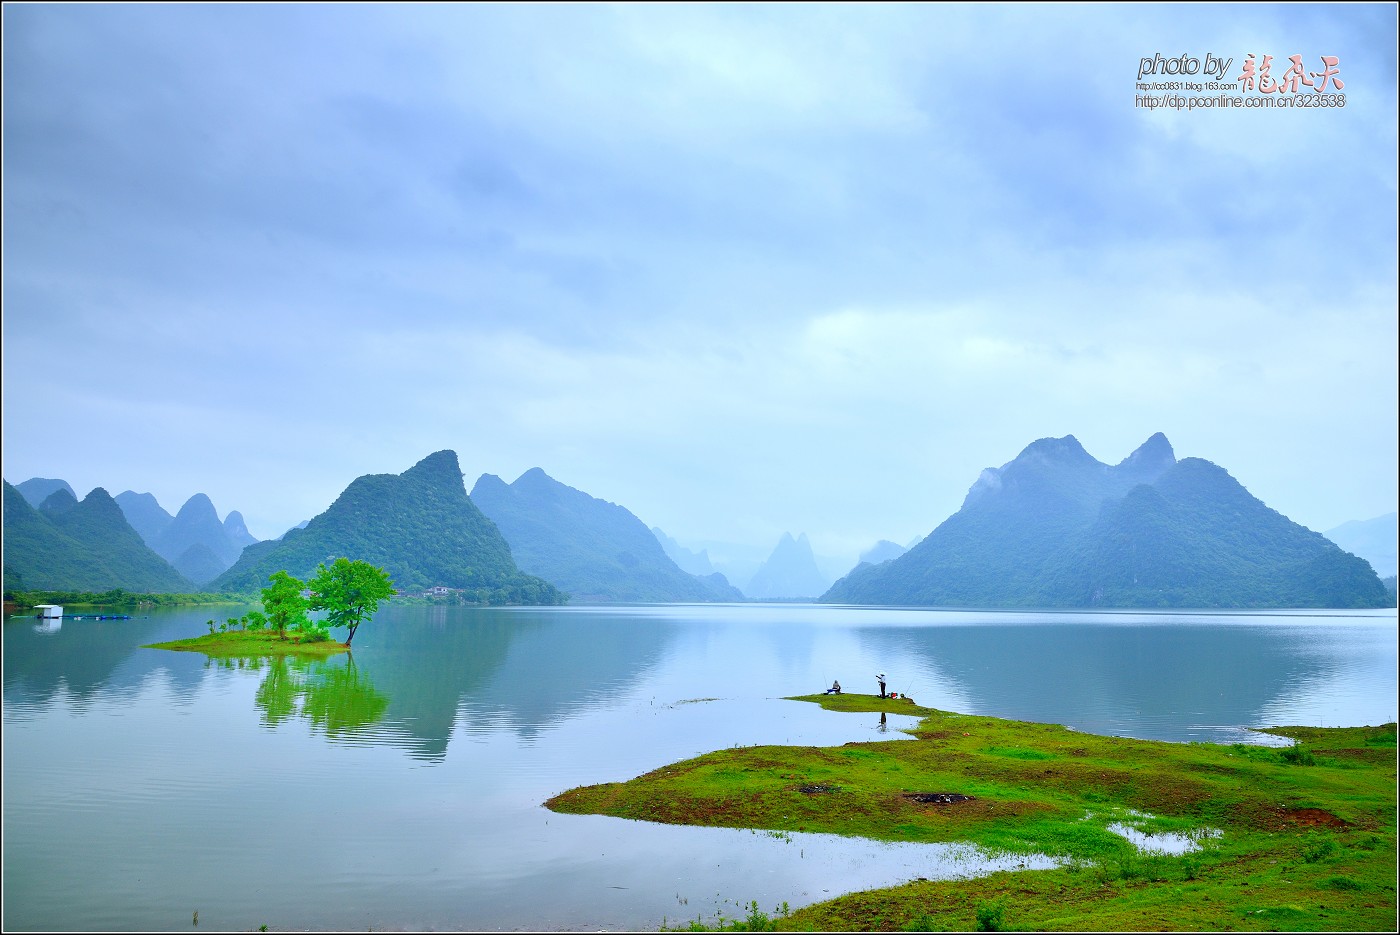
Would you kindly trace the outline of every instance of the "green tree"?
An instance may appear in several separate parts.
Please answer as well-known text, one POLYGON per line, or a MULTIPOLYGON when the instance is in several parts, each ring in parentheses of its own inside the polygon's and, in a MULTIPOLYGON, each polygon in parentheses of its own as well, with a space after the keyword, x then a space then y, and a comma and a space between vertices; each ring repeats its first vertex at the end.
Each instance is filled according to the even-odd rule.
POLYGON ((377 611, 379 603, 396 593, 393 583, 383 569, 361 560, 350 560, 342 557, 336 559, 329 568, 320 563, 309 585, 313 593, 311 609, 327 611, 327 624, 332 627, 348 627, 346 646, 350 645, 359 626, 377 611))
POLYGON ((280 639, 286 640, 286 630, 290 627, 304 626, 308 621, 307 617, 308 601, 300 594, 306 586, 304 582, 292 576, 282 569, 270 576, 271 585, 261 591, 263 606, 269 625, 278 631, 280 639))

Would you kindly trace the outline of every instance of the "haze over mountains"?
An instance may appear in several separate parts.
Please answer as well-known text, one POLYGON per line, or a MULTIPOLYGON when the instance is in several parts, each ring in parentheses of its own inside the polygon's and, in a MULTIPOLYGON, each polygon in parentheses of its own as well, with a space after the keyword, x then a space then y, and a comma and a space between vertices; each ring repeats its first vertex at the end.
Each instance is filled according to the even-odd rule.
POLYGON ((1368 560, 1378 575, 1383 578, 1396 576, 1397 572, 1397 537, 1400 532, 1397 526, 1397 514, 1392 512, 1369 520, 1350 521, 1325 532, 1325 536, 1343 549, 1368 560))
POLYGON ((16 487, 4 482, 4 588, 8 590, 75 590, 101 592, 117 589, 154 593, 187 593, 195 590, 194 584, 149 549, 126 520, 120 508, 105 490, 97 487, 79 502, 66 484, 54 488, 36 510, 16 487))
POLYGON ((876 565, 899 557, 908 551, 908 548, 888 540, 881 540, 860 555, 860 563, 876 565))
MULTIPOLYGON (((143 542, 195 585, 207 584, 235 562, 244 547, 258 541, 247 529, 241 514, 234 510, 221 522, 210 499, 202 493, 193 494, 176 516, 171 516, 151 493, 138 493, 128 490, 114 498, 126 520, 143 542)), ((60 479, 32 478, 14 487, 36 509, 54 492, 62 489, 76 502, 77 498, 68 482, 60 479)))
POLYGON ((125 491, 116 498, 128 520, 151 548, 198 585, 206 584, 233 565, 245 547, 258 541, 247 530, 240 513, 233 511, 221 522, 213 504, 206 495, 199 493, 191 497, 173 518, 161 507, 153 495, 125 491))
POLYGON ((746 595, 755 599, 812 599, 822 594, 831 585, 831 580, 819 570, 806 533, 802 533, 795 539, 788 533, 784 533, 767 560, 762 564, 743 589, 746 595))
POLYGON ((469 496, 502 532, 521 568, 550 581, 577 601, 627 601, 672 602, 741 600, 743 596, 714 572, 704 578, 685 572, 669 557, 654 534, 630 511, 554 480, 540 468, 532 468, 509 485, 493 474, 482 474, 469 496))
POLYGON ((651 531, 661 545, 665 553, 679 567, 691 575, 706 576, 717 573, 710 560, 707 549, 702 549, 697 552, 683 547, 673 538, 664 533, 659 527, 652 527, 651 531))
POLYGON ((35 478, 24 481, 14 487, 31 506, 37 509, 50 495, 60 489, 65 490, 76 502, 78 498, 76 493, 68 483, 62 479, 35 478))
MULTIPOLYGON (((15 588, 256 593, 276 569, 305 577, 330 556, 347 555, 385 566, 402 592, 444 586, 480 603, 555 603, 569 595, 575 602, 789 600, 941 606, 1148 607, 1394 606, 1374 570, 1395 569, 1395 514, 1332 529, 1361 559, 1266 507, 1220 467, 1198 458, 1179 459, 1160 432, 1116 466, 1099 463, 1072 437, 1038 439, 1007 464, 983 471, 954 515, 909 549, 884 539, 862 554, 862 563, 834 584, 805 534, 784 534, 765 561, 751 563, 739 591, 720 573, 708 550, 691 550, 622 507, 567 486, 535 467, 510 483, 483 473, 468 497, 454 452, 436 452, 400 475, 368 475, 355 479, 324 513, 274 541, 256 542, 235 510, 220 521, 209 497, 197 493, 172 517, 151 495, 125 491, 114 500, 99 487, 80 503, 64 480, 35 477, 5 491, 5 587, 15 588)), ((739 553, 727 548, 730 569, 739 553)))
POLYGON ((1109 466, 1091 457, 1073 436, 1039 439, 1002 467, 985 469, 969 491, 960 510, 906 554, 882 565, 861 565, 822 596, 828 602, 976 607, 1378 607, 1390 605, 1383 585, 1366 562, 1263 505, 1219 466, 1195 457, 1178 461, 1165 436, 1158 432, 1119 465, 1109 466))

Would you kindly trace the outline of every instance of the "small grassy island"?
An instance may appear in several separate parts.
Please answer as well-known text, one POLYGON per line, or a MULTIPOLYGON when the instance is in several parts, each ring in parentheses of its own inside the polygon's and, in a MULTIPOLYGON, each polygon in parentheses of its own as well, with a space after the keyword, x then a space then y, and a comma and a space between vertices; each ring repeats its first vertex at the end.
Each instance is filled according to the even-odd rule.
POLYGON ((348 651, 350 647, 343 643, 324 638, 302 641, 310 633, 303 631, 289 631, 284 640, 274 631, 229 630, 191 638, 147 645, 143 647, 179 651, 194 651, 217 657, 269 656, 287 655, 310 656, 329 656, 348 651))
POLYGON ((995 852, 1050 855, 1062 863, 1056 869, 1000 872, 970 880, 926 881, 852 894, 770 918, 760 911, 723 927, 840 931, 1075 930, 1096 931, 1199 930, 1394 931, 1396 926, 1396 726, 1340 728, 1275 727, 1268 732, 1295 740, 1289 747, 1168 743, 1081 734, 1060 726, 957 714, 871 696, 846 694, 795 697, 837 711, 920 715, 912 740, 849 743, 835 748, 765 746, 722 750, 663 767, 633 780, 571 789, 545 803, 554 812, 604 815, 668 823, 830 833, 904 842, 970 842, 995 852), (1175 856, 1145 852, 1109 826, 1143 833, 1184 835, 1196 848, 1175 856))

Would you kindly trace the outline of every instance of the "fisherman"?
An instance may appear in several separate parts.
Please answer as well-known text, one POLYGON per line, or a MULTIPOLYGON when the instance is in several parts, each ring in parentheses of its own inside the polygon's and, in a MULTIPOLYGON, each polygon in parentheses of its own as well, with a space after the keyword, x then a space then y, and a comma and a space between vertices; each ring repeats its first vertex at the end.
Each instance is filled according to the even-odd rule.
POLYGON ((879 697, 883 699, 886 697, 886 677, 884 673, 879 673, 877 676, 877 680, 879 684, 879 697))
POLYGON ((825 692, 825 694, 841 694, 841 687, 838 681, 834 681, 832 687, 825 692))

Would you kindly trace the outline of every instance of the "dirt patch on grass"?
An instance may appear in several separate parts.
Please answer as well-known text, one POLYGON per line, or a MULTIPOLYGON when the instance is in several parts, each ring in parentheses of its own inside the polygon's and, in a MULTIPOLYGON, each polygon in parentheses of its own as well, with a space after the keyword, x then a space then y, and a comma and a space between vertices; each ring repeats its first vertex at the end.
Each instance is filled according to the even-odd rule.
POLYGON ((839 787, 827 784, 807 784, 799 787, 798 791, 806 795, 829 794, 839 791, 839 787))
POLYGON ((905 793, 902 797, 921 804, 944 805, 957 804, 974 800, 975 797, 958 793, 936 792, 919 792, 915 793, 905 793))
POLYGON ((1289 808, 1283 807, 1275 810, 1276 814, 1283 822, 1304 827, 1312 828, 1323 827, 1333 829, 1344 829, 1349 825, 1337 816, 1325 810, 1313 808, 1289 808))

